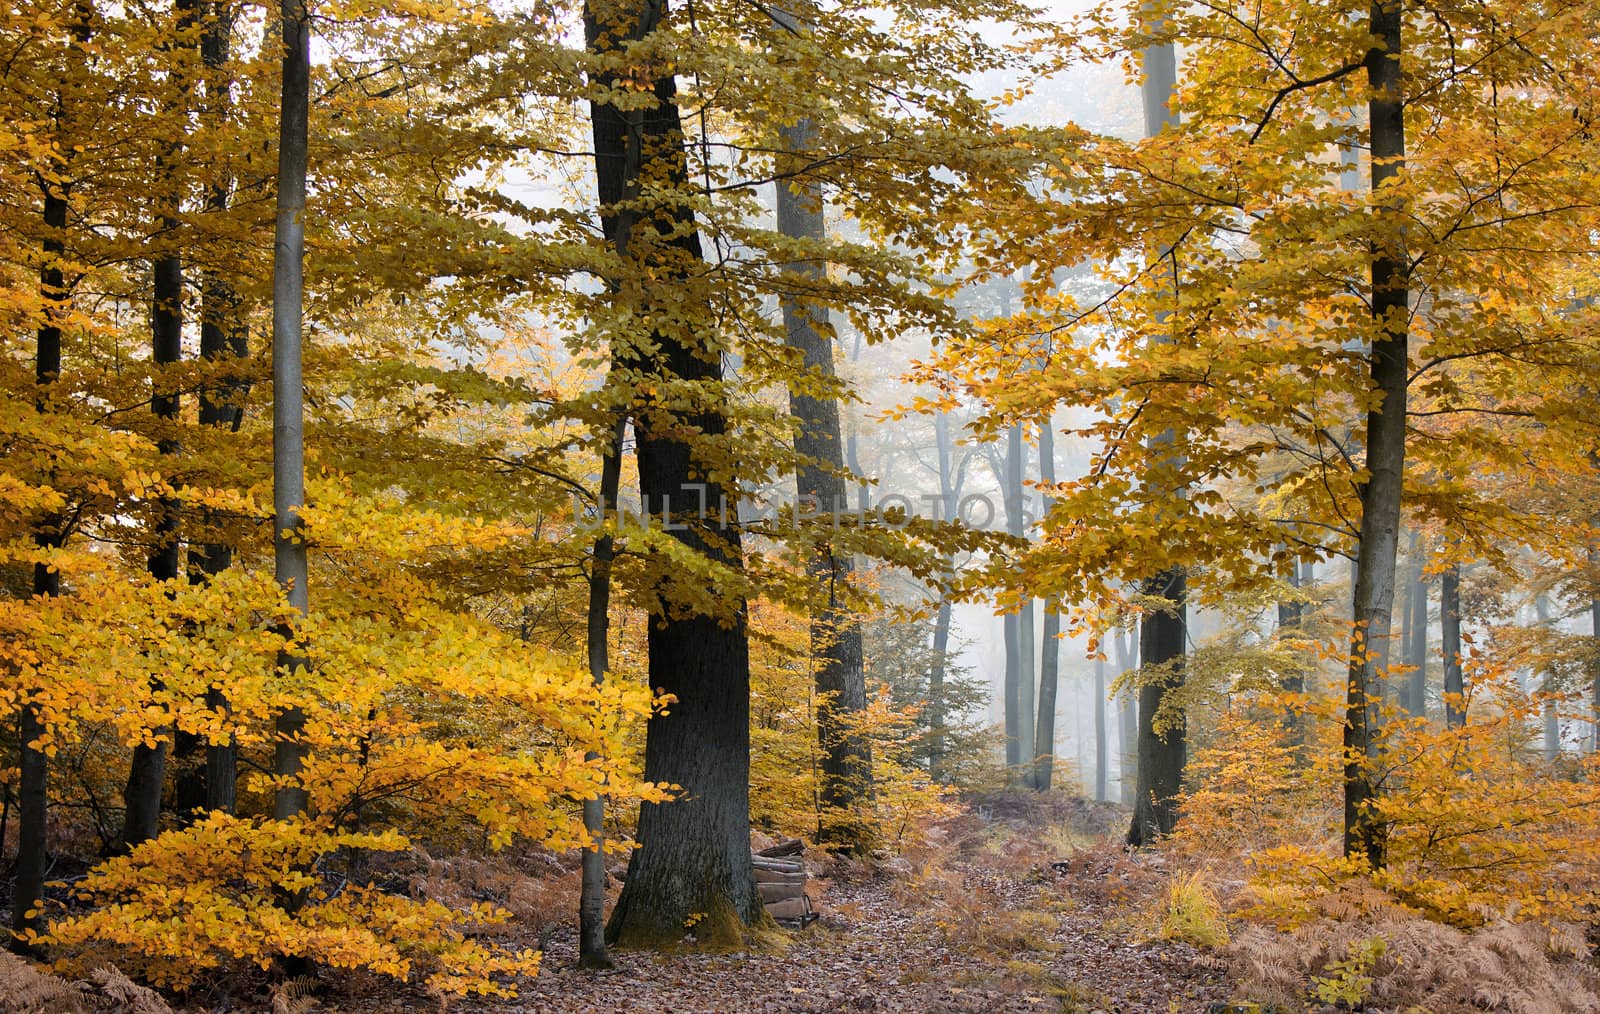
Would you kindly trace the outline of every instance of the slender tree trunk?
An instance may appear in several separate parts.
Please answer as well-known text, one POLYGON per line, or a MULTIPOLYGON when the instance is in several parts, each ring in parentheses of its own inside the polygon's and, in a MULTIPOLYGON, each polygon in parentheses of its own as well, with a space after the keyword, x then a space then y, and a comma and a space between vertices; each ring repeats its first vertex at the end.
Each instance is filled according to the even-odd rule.
MULTIPOLYGON (((850 555, 835 553, 829 540, 820 538, 806 565, 818 599, 812 607, 810 637, 817 701, 817 732, 820 761, 821 838, 860 854, 872 847, 870 826, 856 811, 873 794, 871 743, 860 731, 860 718, 867 708, 861 617, 842 600, 852 580, 853 566, 850 555)), ((797 472, 797 503, 809 501, 818 519, 834 518, 848 509, 838 402, 835 396, 814 397, 790 386, 790 413, 798 421, 793 448, 801 462, 797 472)), ((826 308, 792 295, 781 300, 787 346, 800 354, 808 385, 835 383, 834 352, 826 308)), ((776 186, 776 209, 780 234, 821 244, 826 237, 821 186, 780 179, 776 186)), ((779 171, 799 169, 815 143, 815 128, 808 120, 780 130, 789 156, 779 171)), ((826 269, 820 260, 793 261, 786 271, 798 292, 823 281, 826 269)), ((779 11, 773 16, 787 28, 801 30, 795 19, 779 11)))
MULTIPOLYGON (((1186 731, 1183 718, 1163 733, 1156 732, 1157 713, 1168 691, 1182 686, 1187 637, 1186 616, 1186 574, 1180 566, 1161 573, 1146 584, 1145 593, 1168 600, 1171 607, 1147 611, 1141 621, 1140 646, 1142 668, 1147 671, 1139 692, 1138 786, 1128 838, 1129 844, 1142 847, 1171 832, 1177 821, 1176 797, 1179 793, 1186 761, 1186 731)), ((1146 48, 1143 63, 1146 77, 1141 92, 1147 137, 1178 126, 1178 117, 1172 106, 1176 91, 1176 52, 1172 44, 1146 48)), ((1167 430, 1151 440, 1151 448, 1176 458, 1178 434, 1167 430)), ((1159 259, 1168 260, 1171 252, 1162 249, 1159 259)), ((1158 336, 1156 342, 1170 342, 1170 337, 1158 336)), ((1158 323, 1165 320, 1165 313, 1158 315, 1158 323)))
POLYGON ((1095 706, 1094 724, 1095 738, 1095 774, 1094 793, 1096 801, 1105 802, 1108 798, 1108 762, 1109 756, 1106 690, 1106 663, 1102 657, 1094 661, 1094 684, 1095 706))
POLYGON ((1008 782, 1015 779, 1023 761, 1020 732, 1020 653, 1018 647, 1018 623, 1016 614, 1007 612, 1002 618, 1002 630, 1005 655, 1003 684, 1004 710, 1005 758, 1008 782))
MULTIPOLYGON (((1035 738, 1037 758, 1034 770, 1034 787, 1042 791, 1052 788, 1057 702, 1059 687, 1060 641, 1061 621, 1059 599, 1046 604, 1043 619, 1037 722, 1035 738)), ((1096 715, 1097 799, 1104 799, 1106 743, 1105 734, 1104 672, 1102 666, 1096 669, 1101 685, 1097 691, 1096 715)), ((1055 482, 1053 421, 1047 417, 1041 421, 1039 448, 1041 482, 1048 490, 1055 482)), ((1043 501, 1043 513, 1047 516, 1054 501, 1047 493, 1043 501)))
POLYGON ((1443 665, 1443 687, 1447 727, 1460 728, 1465 724, 1466 718, 1461 648, 1460 617, 1460 564, 1452 562, 1443 575, 1441 582, 1441 638, 1443 665))
MULTIPOLYGON (((1012 633, 1007 640, 1007 675, 1015 687, 1015 694, 1008 699, 1014 703, 1015 715, 1007 721, 1008 730, 1013 729, 1017 742, 1016 752, 1022 783, 1027 785, 1033 782, 1033 766, 1037 758, 1035 742, 1035 676, 1033 662, 1033 644, 1034 636, 1032 600, 1028 599, 1014 612, 1011 627, 1012 633)), ((1007 527, 1009 534, 1019 538, 1026 537, 1023 436, 1021 424, 1013 424, 1008 433, 1004 472, 1007 527)))
MULTIPOLYGON (((1278 635, 1280 639, 1300 636, 1304 615, 1304 602, 1298 597, 1302 586, 1299 560, 1290 558, 1281 570, 1290 592, 1290 597, 1279 602, 1277 607, 1278 635)), ((1285 709, 1285 720, 1289 739, 1298 761, 1304 762, 1305 730, 1303 708, 1296 702, 1285 709)), ((1305 693, 1304 670, 1297 668, 1286 675, 1281 685, 1285 693, 1297 697, 1305 693)))
MULTIPOLYGON (((171 187, 160 225, 158 245, 167 248, 153 261, 153 296, 151 310, 153 380, 152 411, 168 428, 176 429, 180 411, 180 395, 170 380, 170 368, 181 361, 182 347, 184 274, 181 255, 172 235, 178 230, 182 186, 170 164, 180 142, 174 138, 166 159, 171 187)), ((124 794, 125 813, 120 845, 125 851, 157 836, 171 727, 155 729, 153 742, 135 744, 124 794)), ((153 579, 163 582, 175 582, 179 577, 181 505, 175 498, 161 499, 147 569, 153 579)), ((180 38, 186 37, 194 26, 197 9, 196 0, 176 0, 174 25, 180 38)), ((158 452, 165 457, 175 457, 181 449, 174 433, 164 431, 157 439, 158 452)), ((188 82, 178 76, 174 82, 177 108, 187 108, 188 82)), ((152 680, 152 697, 159 697, 165 687, 160 680, 152 680)))
MULTIPOLYGON (((583 823, 591 844, 583 850, 581 871, 579 965, 585 968, 608 968, 614 965, 606 946, 604 915, 606 880, 604 844, 605 795, 601 794, 583 801, 583 823)), ((593 545, 586 624, 587 659, 590 676, 597 687, 603 684, 609 669, 608 647, 612 560, 614 556, 614 535, 603 529, 593 545)), ((624 416, 614 426, 602 451, 602 467, 598 498, 600 523, 613 519, 620 487, 622 445, 627 422, 624 416)), ((585 758, 591 763, 601 758, 591 751, 585 758)))
MULTIPOLYGON (((37 701, 25 696, 18 704, 19 745, 18 840, 12 896, 13 949, 25 953, 34 949, 27 935, 43 925, 37 909, 42 896, 48 856, 48 755, 39 743, 46 732, 45 713, 37 701)), ((42 415, 52 411, 48 388, 59 380, 62 368, 62 323, 71 297, 64 265, 69 198, 65 172, 71 148, 62 144, 59 181, 38 175, 42 201, 41 214, 44 231, 41 248, 39 285, 42 313, 36 336, 35 376, 37 391, 35 410, 42 415)), ((37 523, 33 537, 37 548, 47 552, 65 546, 69 519, 47 515, 37 523)), ((33 566, 32 596, 49 599, 61 593, 59 571, 42 561, 33 566)), ((92 32, 93 8, 86 0, 77 3, 73 35, 77 49, 86 47, 92 32)), ((71 117, 64 101, 58 93, 55 113, 58 129, 71 117)))
MULTIPOLYGON (((1546 760, 1552 762, 1558 759, 1561 751, 1560 740, 1560 725, 1559 712, 1551 683, 1551 672, 1547 669, 1540 673, 1540 692, 1546 695, 1542 705, 1543 731, 1543 751, 1546 760)), ((1547 599, 1542 594, 1534 599, 1534 605, 1537 625, 1542 629, 1547 629, 1550 618, 1547 599)))
MULTIPOLYGON (((945 682, 953 608, 948 595, 942 595, 935 617, 929 685, 928 722, 930 731, 929 772, 933 780, 942 781, 944 773, 946 707, 945 702, 945 682)), ((947 522, 956 520, 958 498, 952 463, 952 449, 947 414, 941 411, 934 419, 941 499, 941 520, 947 522)), ((953 558, 947 554, 941 560, 941 574, 951 576, 954 565, 953 558)))
MULTIPOLYGON (((627 879, 607 927, 608 940, 625 945, 672 945, 692 926, 696 939, 717 946, 738 946, 747 927, 767 920, 754 882, 749 841, 749 669, 745 603, 738 601, 722 616, 668 610, 665 603, 652 609, 647 640, 650 685, 678 698, 668 712, 652 715, 647 726, 644 775, 647 780, 683 786, 675 802, 642 805, 638 826, 639 848, 633 853, 627 879)), ((638 73, 653 74, 654 107, 624 111, 600 99, 591 104, 602 227, 623 261, 651 270, 654 288, 683 282, 704 257, 691 209, 681 201, 641 213, 621 203, 640 192, 640 182, 687 188, 686 153, 674 78, 647 64, 638 73)), ((699 482, 706 470, 682 435, 687 429, 715 440, 728 429, 720 403, 713 401, 684 413, 643 397, 634 409, 640 489, 646 512, 672 521, 667 531, 690 551, 718 566, 741 568, 740 533, 724 511, 721 485, 699 482), (690 504, 710 507, 697 519, 690 504)), ((643 374, 715 389, 722 383, 721 345, 706 335, 694 341, 681 328, 654 332, 646 348, 627 348, 622 357, 643 374)), ((592 53, 617 56, 629 42, 652 36, 667 14, 665 0, 641 0, 603 7, 593 2, 585 9, 586 41, 592 53)), ((600 85, 614 85, 619 76, 610 70, 594 75, 600 85)), ((661 593, 672 593, 665 576, 661 593)))
POLYGON ((1370 350, 1371 385, 1381 398, 1368 412, 1366 431, 1366 467, 1369 477, 1361 490, 1362 514, 1353 605, 1355 622, 1350 654, 1344 734, 1344 855, 1364 858, 1376 869, 1386 865, 1388 828, 1371 809, 1378 793, 1377 693, 1388 664, 1394 576, 1403 491, 1408 365, 1409 278, 1400 236, 1399 212, 1387 190, 1402 170, 1405 146, 1400 60, 1402 0, 1377 0, 1370 9, 1370 31, 1376 43, 1366 59, 1370 87, 1371 183, 1376 224, 1388 232, 1373 243, 1371 254, 1371 307, 1378 330, 1370 350))
MULTIPOLYGON (((1137 743, 1139 726, 1136 691, 1126 688, 1118 695, 1119 745, 1119 786, 1120 802, 1131 809, 1137 800, 1137 743)), ((1136 651, 1127 630, 1119 627, 1116 637, 1116 664, 1119 674, 1125 673, 1137 665, 1136 651)))
MULTIPOLYGON (((175 736, 174 755, 179 767, 174 793, 174 807, 180 821, 188 822, 198 812, 235 812, 237 784, 237 748, 230 735, 220 741, 205 743, 203 764, 196 764, 201 738, 180 730, 175 736)), ((245 360, 248 356, 248 331, 232 282, 219 266, 205 267, 201 283, 200 356, 204 361, 245 360)), ((227 1, 204 3, 200 47, 206 71, 204 115, 217 127, 226 119, 231 100, 231 87, 226 68, 230 52, 233 15, 227 1)), ((244 383, 230 378, 215 388, 203 388, 199 393, 199 421, 202 426, 225 427, 236 433, 242 424, 244 383)), ((201 584, 232 566, 233 546, 220 540, 192 543, 188 559, 189 581, 201 584)), ((227 209, 231 184, 226 180, 213 183, 206 196, 206 211, 219 215, 227 209)), ((225 716, 231 711, 223 686, 214 684, 206 693, 206 707, 225 716)), ((216 525, 218 518, 206 516, 206 523, 216 525)))
MULTIPOLYGON (((310 66, 310 18, 302 0, 282 0, 283 64, 274 253, 272 324, 275 576, 293 610, 303 617, 309 613, 307 553, 300 511, 304 504, 304 458, 302 344, 304 225, 306 194, 310 66)), ((298 782, 306 750, 302 740, 306 715, 299 705, 290 705, 277 715, 274 774, 289 781, 275 791, 274 817, 287 820, 303 813, 308 805, 307 790, 298 782)), ((287 672, 307 667, 307 660, 295 645, 301 633, 290 630, 292 640, 279 657, 279 666, 287 672)))
POLYGON ((1429 600, 1426 567, 1427 543, 1418 537, 1413 542, 1412 551, 1416 558, 1413 571, 1413 579, 1407 588, 1408 612, 1410 616, 1409 635, 1402 638, 1407 663, 1413 667, 1409 678, 1408 711, 1414 717, 1427 717, 1427 675, 1429 655, 1427 645, 1429 621, 1429 600))
MULTIPOLYGON (((1591 679, 1591 707, 1593 715, 1600 716, 1600 659, 1594 663, 1591 679)), ((1591 629, 1591 637, 1600 645, 1600 599, 1592 599, 1590 607, 1591 629)), ((1600 752, 1600 717, 1597 717, 1595 728, 1595 749, 1600 752)))
MULTIPOLYGON (((42 896, 47 859, 48 783, 48 757, 36 744, 46 732, 43 711, 35 700, 24 698, 19 709, 19 739, 18 844, 13 891, 12 928, 20 934, 40 927, 36 908, 42 896)), ((36 382, 40 390, 35 410, 44 413, 51 411, 46 388, 58 380, 62 365, 61 322, 69 296, 62 263, 65 252, 64 238, 68 205, 66 194, 56 186, 42 182, 45 234, 40 274, 40 291, 44 315, 37 333, 36 358, 36 382)), ((32 594, 39 599, 60 595, 60 572, 41 562, 33 568, 32 594)), ((65 540, 65 520, 47 516, 35 532, 35 545, 46 551, 61 547, 65 540)), ((19 936, 12 941, 18 951, 32 950, 28 939, 19 936)))

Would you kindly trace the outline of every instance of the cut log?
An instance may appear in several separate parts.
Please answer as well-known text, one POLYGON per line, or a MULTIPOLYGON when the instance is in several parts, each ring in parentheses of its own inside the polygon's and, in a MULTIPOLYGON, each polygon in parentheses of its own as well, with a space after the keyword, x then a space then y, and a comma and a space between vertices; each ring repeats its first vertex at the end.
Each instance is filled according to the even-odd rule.
POLYGON ((804 849, 804 844, 799 838, 791 838, 766 848, 760 849, 753 854, 758 857, 777 858, 801 855, 804 849))
POLYGON ((809 879, 804 872, 777 872, 757 869, 754 873, 754 877, 757 884, 803 884, 809 879))
POLYGON ((758 889, 764 904, 769 906, 777 902, 788 900, 805 896, 805 887, 804 883, 790 884, 774 884, 758 883, 758 889))
POLYGON ((804 872, 803 863, 797 859, 778 859, 752 856, 752 864, 755 869, 777 872, 788 873, 804 872))
POLYGON ((774 902, 766 905, 766 911, 773 918, 777 920, 795 920, 803 923, 809 921, 814 914, 811 908, 809 900, 805 896, 774 902))

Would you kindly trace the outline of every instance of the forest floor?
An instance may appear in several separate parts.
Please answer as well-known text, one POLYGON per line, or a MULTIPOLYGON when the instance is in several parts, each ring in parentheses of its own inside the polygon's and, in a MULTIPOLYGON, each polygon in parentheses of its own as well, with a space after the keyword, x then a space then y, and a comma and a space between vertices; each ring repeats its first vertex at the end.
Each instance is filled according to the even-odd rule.
MULTIPOLYGON (((576 931, 571 921, 551 922, 542 931, 547 946, 539 976, 522 984, 516 1001, 459 1003, 451 1010, 482 1012, 829 1012, 846 1011, 971 1012, 1056 1011, 1115 1014, 1198 1012, 1230 997, 1230 986, 1217 964, 1186 944, 1158 938, 1167 880, 1159 855, 1127 855, 1117 842, 1122 810, 1058 795, 1047 799, 1008 794, 970 800, 960 814, 935 827, 926 842, 868 863, 807 855, 820 921, 788 934, 775 949, 730 954, 621 952, 614 970, 595 972, 576 969, 576 931)), ((313 1010, 395 1010, 391 993, 386 1006, 338 989, 313 1010)))

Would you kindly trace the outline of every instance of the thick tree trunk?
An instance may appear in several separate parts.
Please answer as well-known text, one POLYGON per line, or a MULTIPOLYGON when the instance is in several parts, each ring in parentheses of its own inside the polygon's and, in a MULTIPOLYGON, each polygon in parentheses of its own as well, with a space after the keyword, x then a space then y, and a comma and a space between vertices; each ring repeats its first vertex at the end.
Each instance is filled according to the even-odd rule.
MULTIPOLYGON (((872 844, 869 826, 856 811, 872 794, 871 742, 857 730, 867 706, 861 620, 841 599, 854 574, 850 556, 834 552, 829 540, 821 538, 807 560, 807 571, 815 586, 810 627, 811 652, 817 698, 817 734, 820 757, 820 837, 851 852, 866 853, 872 844)), ((797 504, 809 503, 818 519, 834 518, 848 510, 838 401, 834 396, 816 397, 790 388, 790 413, 798 422, 793 447, 801 463, 797 471, 797 504)), ((791 295, 781 300, 787 347, 799 352, 809 385, 835 383, 834 352, 826 309, 791 295)), ((782 235, 819 243, 826 239, 821 186, 779 179, 776 189, 777 224, 782 235)), ((780 167, 780 171, 798 168, 814 143, 815 129, 809 121, 803 120, 780 131, 790 156, 780 167)), ((825 267, 819 260, 798 260, 787 268, 799 293, 824 279, 825 267)), ((797 29, 794 19, 779 13, 780 22, 797 29)))
POLYGON ((1168 691, 1182 686, 1186 641, 1186 574, 1182 568, 1173 568, 1149 582, 1145 594, 1168 600, 1169 607, 1147 611, 1140 624, 1141 667, 1145 670, 1139 689, 1138 774, 1134 812, 1127 839, 1130 846, 1145 846, 1172 832, 1178 819, 1176 798, 1181 790, 1186 758, 1187 737, 1184 718, 1180 715, 1175 726, 1159 733, 1156 729, 1157 714, 1168 691))
MULTIPOLYGON (((651 614, 647 641, 650 685, 678 698, 667 712, 653 715, 647 725, 644 778, 683 787, 677 801, 642 805, 638 826, 639 848, 633 853, 627 879, 606 931, 609 940, 625 945, 671 945, 691 928, 697 939, 715 946, 739 946, 747 928, 767 920, 752 874, 748 822, 749 672, 745 603, 731 603, 726 615, 685 614, 662 603, 651 614)), ((607 239, 624 259, 651 268, 657 287, 684 280, 703 255, 690 208, 679 202, 641 214, 618 204, 639 193, 639 180, 686 188, 687 166, 674 78, 665 74, 653 79, 655 106, 626 112, 600 100, 591 104, 602 225, 607 239)), ((700 483, 707 469, 681 435, 686 429, 715 439, 727 431, 719 404, 703 405, 686 414, 644 399, 635 411, 640 489, 644 507, 653 517, 672 517, 671 536, 718 566, 741 567, 740 531, 721 508, 724 493, 717 483, 700 483), (710 505, 694 517, 694 504, 710 505)), ((681 329, 653 333, 648 348, 628 347, 622 352, 641 373, 715 388, 722 382, 721 350, 714 340, 691 341, 681 329)), ((617 55, 628 41, 646 38, 660 26, 667 12, 665 0, 640 0, 624 5, 585 7, 586 37, 591 52, 617 55)), ((615 73, 600 73, 599 83, 615 83, 615 73)))
MULTIPOLYGON (((309 610, 307 554, 299 511, 304 505, 304 459, 302 341, 304 226, 306 191, 310 61, 310 19, 302 0, 282 0, 283 60, 274 256, 272 325, 275 576, 293 610, 305 617, 309 610)), ((280 820, 303 814, 308 802, 306 790, 298 781, 306 750, 302 740, 305 724, 304 709, 291 705, 277 715, 274 774, 289 781, 275 792, 273 813, 280 820)), ((307 660, 292 646, 280 655, 279 664, 286 672, 307 666, 307 660)))
MULTIPOLYGON (((231 738, 205 744, 203 764, 196 764, 195 757, 201 746, 198 736, 180 731, 175 738, 174 755, 179 764, 173 805, 181 822, 202 811, 235 812, 237 784, 237 748, 231 738)), ((230 279, 218 266, 205 268, 201 284, 200 356, 209 363, 224 359, 245 360, 248 355, 248 329, 230 279)), ((205 3, 200 47, 206 71, 204 115, 217 126, 225 120, 231 100, 231 83, 225 71, 230 52, 233 15, 227 3, 205 3)), ((216 389, 206 388, 199 391, 199 421, 202 426, 225 427, 237 433, 243 419, 243 383, 232 379, 216 389)), ((188 560, 190 582, 201 583, 232 566, 233 546, 223 541, 192 543, 188 560)), ((219 180, 207 191, 206 210, 220 215, 228 207, 230 184, 219 180)), ((225 714, 230 710, 224 687, 216 684, 207 690, 206 703, 209 710, 225 714)))
POLYGON ((1452 562, 1442 576, 1441 585, 1441 646, 1443 662, 1443 687, 1447 727, 1460 728, 1465 724, 1466 716, 1461 649, 1460 614, 1460 564, 1452 562))
POLYGON ((1355 622, 1350 654, 1344 734, 1344 853, 1381 868, 1386 864, 1387 827, 1371 809, 1379 791, 1377 764, 1378 691, 1389 660, 1394 578, 1403 491, 1407 400, 1409 284, 1405 250, 1401 247, 1399 213, 1386 191, 1402 170, 1405 148, 1400 58, 1403 3, 1398 0, 1377 0, 1370 9, 1370 30, 1376 44, 1366 59, 1370 87, 1371 181, 1376 225, 1386 232, 1373 242, 1371 265, 1371 307, 1378 330, 1370 350, 1371 384, 1381 398, 1367 413, 1365 466, 1369 477, 1361 491, 1362 514, 1353 605, 1355 622))
MULTIPOLYGON (((600 795, 583 801, 583 824, 591 844, 583 850, 581 871, 579 965, 585 968, 608 968, 614 966, 605 941, 604 907, 606 886, 604 822, 606 796, 600 795)), ((595 540, 592 553, 586 621, 586 645, 589 673, 596 686, 603 684, 609 669, 608 638, 614 535, 605 530, 595 540)), ((601 479, 598 493, 599 519, 602 524, 614 515, 620 487, 622 445, 627 420, 621 417, 608 436, 602 451, 601 479)), ((590 763, 601 758, 592 752, 585 757, 590 763)))
MULTIPOLYGON (((1035 740, 1037 757, 1034 769, 1034 787, 1042 792, 1052 787, 1057 702, 1059 686, 1060 642, 1061 620, 1058 600, 1045 606, 1040 646, 1041 654, 1037 718, 1035 740)), ((1105 731, 1104 666, 1096 668, 1101 683, 1096 696, 1096 769, 1097 799, 1104 799, 1106 743, 1105 731)), ((1040 478, 1047 490, 1055 483, 1053 421, 1047 417, 1041 421, 1039 445, 1040 478)), ((1054 499, 1047 494, 1043 501, 1043 514, 1048 515, 1054 499)))

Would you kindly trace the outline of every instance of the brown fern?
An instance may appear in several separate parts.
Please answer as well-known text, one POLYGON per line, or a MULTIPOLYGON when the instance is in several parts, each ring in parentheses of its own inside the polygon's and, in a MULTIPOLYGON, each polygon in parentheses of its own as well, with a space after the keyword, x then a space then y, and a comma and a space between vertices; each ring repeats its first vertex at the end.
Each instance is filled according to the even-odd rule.
POLYGON ((89 1011, 84 984, 71 982, 46 972, 31 963, 4 950, 0 950, 0 1012, 7 1014, 76 1014, 89 1011))

